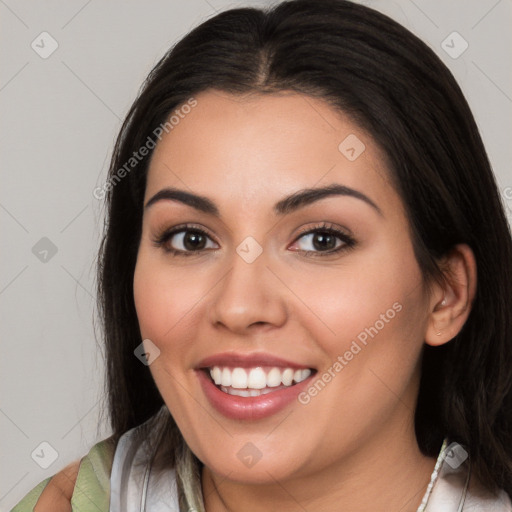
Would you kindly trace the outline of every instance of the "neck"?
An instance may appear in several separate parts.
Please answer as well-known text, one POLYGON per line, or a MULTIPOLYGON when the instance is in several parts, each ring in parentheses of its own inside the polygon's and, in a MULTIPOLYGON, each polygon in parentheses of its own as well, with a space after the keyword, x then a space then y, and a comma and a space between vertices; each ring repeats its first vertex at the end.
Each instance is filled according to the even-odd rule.
POLYGON ((419 450, 414 433, 414 428, 411 424, 406 432, 390 432, 391 436, 382 436, 383 432, 368 441, 360 448, 318 472, 280 481, 274 480, 265 484, 250 484, 233 481, 221 475, 217 475, 204 465, 202 475, 202 484, 206 512, 233 512, 241 510, 252 512, 275 510, 290 512, 302 508, 306 510, 365 512, 369 510, 376 512, 395 510, 403 512, 416 512, 427 489, 436 459, 424 456, 419 450))

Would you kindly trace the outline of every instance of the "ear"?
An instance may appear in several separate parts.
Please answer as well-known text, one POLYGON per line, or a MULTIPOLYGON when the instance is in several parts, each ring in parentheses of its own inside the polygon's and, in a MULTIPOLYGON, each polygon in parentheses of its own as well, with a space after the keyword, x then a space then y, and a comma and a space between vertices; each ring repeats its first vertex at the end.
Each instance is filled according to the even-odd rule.
POLYGON ((464 325, 470 313, 472 304, 476 293, 477 279, 477 267, 473 252, 467 244, 457 244, 441 262, 441 267, 445 276, 445 282, 444 286, 436 285, 431 297, 430 307, 431 311, 425 338, 427 344, 433 346, 439 346, 452 340, 460 331, 464 325))

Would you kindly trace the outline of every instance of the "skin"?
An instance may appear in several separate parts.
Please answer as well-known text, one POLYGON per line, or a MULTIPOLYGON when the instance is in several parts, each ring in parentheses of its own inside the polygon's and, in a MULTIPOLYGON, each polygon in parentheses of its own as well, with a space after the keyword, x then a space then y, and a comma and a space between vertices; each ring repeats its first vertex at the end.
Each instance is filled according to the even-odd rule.
MULTIPOLYGON (((417 510, 427 486, 436 461, 421 454, 415 437, 413 417, 419 382, 419 360, 424 343, 438 345, 452 340, 467 319, 476 284, 476 267, 471 249, 459 245, 443 263, 452 278, 443 286, 435 285, 428 294, 413 252, 409 224, 401 199, 390 183, 385 155, 367 133, 349 119, 320 100, 294 93, 236 96, 208 90, 197 96, 197 106, 157 144, 149 169, 144 203, 165 187, 175 187, 210 198, 220 209, 220 219, 176 201, 161 200, 146 208, 134 280, 134 295, 142 338, 151 340, 161 352, 149 367, 159 390, 192 451, 203 462, 202 487, 207 511, 362 511, 417 510), (273 416, 255 421, 228 420, 211 406, 201 388, 194 369, 202 358, 222 352, 266 352, 326 372, 364 329, 374 325, 397 302, 402 308, 306 406, 295 401, 273 416), (333 195, 281 217, 271 210, 278 200, 303 188, 335 183, 359 190, 379 206, 381 214, 359 198, 333 195), (202 251, 187 257, 171 255, 153 242, 163 230, 189 222, 211 233, 202 251), (313 228, 325 221, 353 234, 357 244, 349 250, 323 257, 308 235, 298 238, 301 228, 313 228), (248 235, 256 239, 264 252, 250 265, 235 250, 248 235), (337 147, 351 133, 364 142, 365 151, 352 162, 337 147), (249 441, 261 452, 261 460, 248 469, 236 454, 249 441)), ((165 245, 186 251, 179 234, 165 245)))
POLYGON ((71 500, 80 466, 80 459, 70 464, 55 475, 51 479, 45 487, 34 508, 34 512, 72 512, 71 500))

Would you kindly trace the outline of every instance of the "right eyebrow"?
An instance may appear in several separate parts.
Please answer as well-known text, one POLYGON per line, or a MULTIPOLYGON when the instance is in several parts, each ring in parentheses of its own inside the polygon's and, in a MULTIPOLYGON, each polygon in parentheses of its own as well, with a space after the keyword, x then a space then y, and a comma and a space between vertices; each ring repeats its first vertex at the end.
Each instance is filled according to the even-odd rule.
POLYGON ((144 208, 147 209, 157 202, 164 200, 177 201, 187 205, 193 208, 208 214, 220 217, 219 210, 213 201, 203 196, 201 196, 178 189, 176 188, 168 187, 159 191, 150 199, 149 199, 144 208))

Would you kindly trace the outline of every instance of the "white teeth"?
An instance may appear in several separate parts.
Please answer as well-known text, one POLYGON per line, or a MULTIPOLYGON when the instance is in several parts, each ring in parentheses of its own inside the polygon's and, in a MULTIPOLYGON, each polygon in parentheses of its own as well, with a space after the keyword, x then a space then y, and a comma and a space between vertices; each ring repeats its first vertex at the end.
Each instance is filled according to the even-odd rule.
POLYGON ((276 387, 280 385, 281 383, 281 371, 277 368, 272 368, 268 374, 267 377, 267 386, 270 387, 276 387))
POLYGON ((262 389, 266 387, 267 383, 266 375, 263 369, 259 367, 250 370, 247 387, 257 390, 262 389))
POLYGON ((311 370, 307 369, 303 369, 302 371, 301 369, 301 375, 299 379, 296 379, 297 382, 301 382, 308 378, 311 374, 311 370))
POLYGON ((235 368, 231 374, 231 387, 239 389, 245 389, 249 386, 247 386, 248 377, 246 371, 242 368, 235 368))
POLYGON ((288 387, 292 385, 303 381, 311 375, 311 369, 303 369, 295 370, 291 368, 283 368, 273 367, 266 372, 262 367, 258 367, 247 369, 238 367, 234 368, 215 366, 209 369, 211 377, 215 384, 224 388, 230 388, 227 392, 241 396, 257 396, 266 392, 275 391, 275 389, 267 390, 264 388, 269 388, 288 387), (247 393, 258 392, 258 394, 240 394, 241 390, 248 390, 247 393), (231 393, 234 389, 237 392, 231 393))
POLYGON ((222 382, 222 370, 218 367, 214 367, 211 372, 212 379, 213 379, 216 385, 220 385, 222 382))
POLYGON ((228 368, 224 368, 222 371, 222 373, 221 384, 224 386, 231 386, 231 372, 228 368))
POLYGON ((220 386, 220 389, 224 392, 231 395, 246 397, 253 397, 262 395, 270 393, 276 390, 274 389, 266 388, 261 390, 253 389, 236 389, 232 387, 228 387, 220 386))
POLYGON ((288 368, 283 371, 282 376, 282 381, 283 385, 288 386, 292 385, 294 375, 294 371, 290 368, 288 368))

